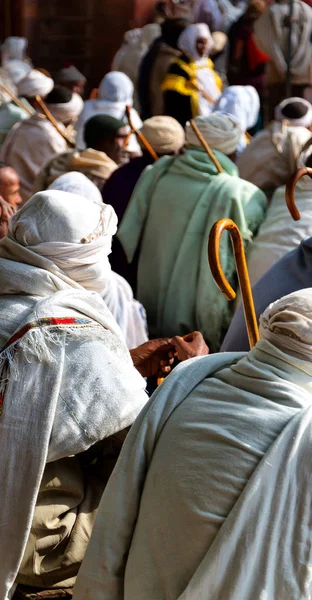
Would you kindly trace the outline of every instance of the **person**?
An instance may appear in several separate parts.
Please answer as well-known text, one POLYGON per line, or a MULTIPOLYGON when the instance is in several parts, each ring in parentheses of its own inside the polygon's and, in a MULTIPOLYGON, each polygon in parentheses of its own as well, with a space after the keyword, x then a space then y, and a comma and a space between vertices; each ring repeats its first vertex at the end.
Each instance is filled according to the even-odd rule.
MULTIPOLYGON (((1 395, 2 413, 0 421, 2 452, 1 478, 7 482, 0 492, 2 504, 0 550, 2 561, 0 577, 0 597, 9 598, 14 582, 36 587, 69 587, 73 585, 88 542, 98 504, 111 468, 112 457, 117 455, 126 432, 146 402, 145 383, 138 371, 145 377, 162 369, 168 373, 171 362, 168 357, 168 349, 176 349, 168 340, 154 340, 129 353, 119 328, 99 293, 106 285, 109 266, 107 255, 112 233, 116 225, 116 217, 112 208, 78 195, 49 190, 35 195, 11 218, 8 236, 0 241, 1 369, 1 395), (14 477, 8 477, 8 464, 14 477)), ((208 352, 200 337, 195 333, 188 344, 191 354, 208 352)))
POLYGON ((310 585, 309 557, 311 533, 310 513, 312 479, 310 465, 312 426, 311 362, 312 290, 308 289, 282 298, 265 310, 260 323, 260 340, 250 352, 212 355, 184 363, 167 378, 138 417, 126 440, 114 472, 103 495, 92 535, 74 590, 73 600, 128 599, 189 598, 230 600, 234 598, 280 600, 308 596, 310 585))
MULTIPOLYGON (((278 0, 270 5, 254 25, 255 41, 259 48, 269 56, 270 60, 267 65, 266 78, 267 76, 269 119, 273 118, 275 108, 285 97, 285 90, 288 68, 289 42, 289 2, 285 0, 278 0)), ((311 43, 312 29, 312 8, 300 0, 294 0, 292 12, 291 39, 290 91, 289 95, 303 97, 305 89, 312 84, 312 47, 311 43)))
MULTIPOLYGON (((264 221, 261 225, 258 232, 249 250, 248 259, 248 269, 252 286, 281 258, 286 254, 297 247, 303 239, 311 238, 312 232, 310 219, 312 218, 310 203, 312 188, 312 183, 310 177, 305 177, 298 181, 295 192, 296 204, 302 218, 298 221, 293 221, 286 206, 285 195, 285 186, 278 188, 274 193, 264 221)), ((312 146, 310 146, 308 151, 301 156, 298 161, 298 167, 308 166, 312 165, 311 155, 312 151, 312 146)))
POLYGON ((153 11, 153 22, 161 25, 168 16, 168 6, 167 2, 163 1, 157 1, 155 5, 153 11))
MULTIPOLYGON (((144 147, 142 156, 132 160, 127 164, 121 167, 112 174, 106 183, 103 192, 103 201, 113 206, 120 224, 126 210, 135 187, 141 175, 145 169, 154 163, 154 159, 144 147)), ((156 116, 144 121, 141 131, 145 138, 160 158, 165 155, 169 155, 173 156, 180 153, 185 143, 185 133, 182 127, 176 120, 171 117, 163 116, 156 116)), ((111 259, 112 268, 128 281, 135 295, 136 292, 138 260, 139 252, 129 265, 125 253, 116 235, 113 240, 111 259)))
MULTIPOLYGON (((54 85, 53 79, 47 77, 37 70, 31 70, 26 63, 21 62, 15 69, 15 80, 17 84, 16 96, 19 96, 23 106, 17 106, 15 102, 8 96, 0 106, 0 150, 8 134, 16 123, 29 118, 33 114, 40 110, 39 105, 36 100, 37 94, 44 99, 52 90, 54 85), (22 108, 25 104, 25 109, 22 108)), ((8 63, 9 67, 12 63, 17 61, 12 61, 8 63)))
POLYGON ((164 114, 163 97, 161 87, 170 66, 174 59, 181 57, 181 52, 178 48, 178 40, 181 34, 188 25, 188 21, 184 19, 166 19, 161 26, 161 37, 156 39, 142 59, 140 66, 138 78, 138 93, 141 115, 144 121, 151 117, 164 114))
MULTIPOLYGON (((144 307, 137 301, 133 297, 132 291, 126 280, 112 270, 107 277, 107 282, 101 296, 114 317, 122 332, 128 348, 133 349, 144 343, 148 340, 146 318, 144 307)), ((76 194, 88 198, 101 205, 103 204, 102 196, 99 190, 86 176, 81 173, 72 171, 59 177, 49 186, 49 189, 62 191, 71 194, 76 194)), ((64 201, 69 196, 65 195, 64 201)))
POLYGON ((195 23, 206 23, 208 26, 211 32, 224 32, 226 27, 225 20, 225 15, 223 11, 220 6, 219 0, 197 0, 194 5, 194 19, 195 23))
POLYGON ((126 32, 124 36, 123 42, 113 59, 111 67, 111 71, 120 71, 126 74, 132 82, 134 87, 133 105, 139 112, 139 105, 137 91, 137 81, 141 60, 155 39, 159 37, 161 33, 161 26, 157 23, 150 23, 141 28, 137 28, 126 32))
POLYGON ((277 188, 286 184, 289 178, 296 168, 296 164, 303 148, 311 136, 312 115, 311 104, 306 100, 299 98, 289 98, 280 103, 275 112, 275 120, 262 131, 257 134, 237 159, 237 166, 242 178, 253 183, 261 189, 270 197, 277 188))
POLYGON ((210 113, 222 90, 222 83, 221 79, 214 70, 212 61, 208 57, 213 45, 213 40, 207 24, 196 24, 188 26, 181 34, 178 41, 178 47, 184 54, 179 58, 174 60, 170 67, 162 85, 162 89, 164 96, 164 113, 177 119, 183 127, 191 119, 199 115, 204 116, 210 113))
POLYGON ((217 101, 212 111, 230 115, 237 119, 243 132, 241 138, 240 144, 238 148, 238 154, 242 152, 249 143, 247 132, 257 124, 260 110, 260 99, 257 90, 251 86, 228 86, 217 101))
MULTIPOLYGON (((1 151, 0 158, 17 171, 21 182, 21 195, 24 202, 30 198, 35 180, 41 169, 48 160, 56 154, 63 152, 67 149, 67 141, 49 120, 36 113, 28 119, 17 124, 7 136, 1 151)), ((48 108, 57 122, 59 128, 64 134, 66 131, 65 127, 77 118, 82 108, 82 100, 80 96, 72 93, 65 88, 55 86, 53 90, 47 95, 45 101, 48 108)))
MULTIPOLYGON (((312 286, 312 238, 310 237, 299 244, 297 248, 288 253, 270 268, 252 288, 256 314, 258 319, 266 306, 283 296, 312 286)), ((221 347, 221 352, 245 351, 249 349, 249 345, 242 305, 240 305, 235 314, 221 347)))
MULTIPOLYGON (((128 105, 131 109, 130 113, 134 127, 139 130, 142 126, 142 121, 137 112, 133 107, 133 100, 134 88, 133 84, 127 75, 121 72, 109 72, 102 80, 99 87, 97 99, 85 101, 83 110, 79 117, 75 127, 77 132, 76 141, 77 148, 83 149, 85 145, 83 137, 84 128, 87 121, 94 116, 98 114, 108 115, 120 120, 124 120, 127 124, 126 109, 128 105)), ((140 155, 140 148, 134 134, 129 137, 126 152, 130 155, 135 154, 140 155)))
POLYGON ((0 195, 9 205, 13 207, 14 213, 19 207, 22 203, 22 199, 20 193, 20 182, 19 177, 16 171, 7 164, 0 161, 0 195))
POLYGON ((101 191, 106 181, 124 159, 124 155, 123 150, 125 141, 128 135, 128 130, 123 121, 104 115, 96 115, 89 120, 86 124, 84 132, 84 137, 86 149, 81 151, 77 150, 67 151, 52 157, 43 167, 37 177, 33 189, 33 193, 47 188, 55 179, 61 175, 71 171, 78 171, 84 174, 95 183, 101 191))
POLYGON ((256 89, 261 99, 262 108, 267 99, 267 93, 265 81, 265 70, 269 57, 257 47, 254 37, 254 26, 256 21, 263 13, 267 6, 265 0, 250 0, 244 13, 231 27, 228 33, 229 47, 228 46, 227 79, 231 86, 236 86, 251 85, 256 89))
POLYGON ((86 83, 86 78, 74 65, 66 66, 58 71, 55 76, 55 82, 69 89, 71 92, 76 93, 83 97, 86 83))
MULTIPOLYGON (((140 242, 137 297, 146 308, 150 336, 171 335, 170 331, 182 335, 193 329, 200 330, 212 351, 217 351, 230 322, 233 308, 219 292, 209 271, 207 259, 207 239, 213 225, 220 218, 230 216, 240 228, 245 243, 249 242, 264 218, 266 207, 266 199, 263 193, 254 186, 240 179, 236 168, 230 157, 234 155, 241 136, 241 128, 230 116, 214 113, 206 117, 198 117, 196 121, 201 133, 210 146, 220 164, 222 172, 205 152, 189 124, 186 129, 186 139, 187 145, 185 153, 176 157, 164 157, 146 170, 137 184, 117 234, 130 263, 140 242)), ((228 276, 234 286, 235 268, 230 239, 223 239, 222 244, 222 254, 228 276)))

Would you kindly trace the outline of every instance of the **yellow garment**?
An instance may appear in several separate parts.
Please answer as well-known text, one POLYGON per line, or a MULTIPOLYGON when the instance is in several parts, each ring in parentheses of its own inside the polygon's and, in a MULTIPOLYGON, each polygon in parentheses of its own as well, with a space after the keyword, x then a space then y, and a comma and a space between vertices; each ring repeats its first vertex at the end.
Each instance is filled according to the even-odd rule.
POLYGON ((192 114, 194 118, 200 114, 199 105, 199 95, 202 94, 207 100, 213 104, 215 103, 216 99, 212 98, 201 87, 198 81, 198 74, 204 69, 209 69, 213 75, 215 83, 220 93, 222 92, 223 83, 220 77, 214 69, 214 64, 209 57, 205 62, 198 64, 195 62, 191 62, 188 64, 182 59, 177 58, 174 62, 181 70, 185 72, 186 76, 168 73, 162 85, 162 92, 169 91, 174 91, 183 95, 190 96, 191 100, 192 114))

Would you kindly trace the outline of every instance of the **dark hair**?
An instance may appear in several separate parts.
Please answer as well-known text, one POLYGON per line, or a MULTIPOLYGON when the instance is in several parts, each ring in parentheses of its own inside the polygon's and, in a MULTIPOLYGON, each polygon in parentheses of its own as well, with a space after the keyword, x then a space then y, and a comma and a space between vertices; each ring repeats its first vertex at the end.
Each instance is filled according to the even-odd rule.
POLYGON ((162 37, 163 41, 173 48, 177 48, 178 40, 181 34, 190 23, 187 19, 179 18, 173 19, 167 19, 162 23, 161 27, 162 37))
POLYGON ((96 148, 99 142, 106 140, 111 140, 115 138, 117 133, 119 129, 125 126, 124 122, 111 116, 105 115, 96 115, 88 120, 85 125, 84 132, 84 139, 87 147, 92 148, 96 148))
POLYGON ((48 104, 61 104, 66 103, 70 101, 72 97, 72 92, 67 88, 63 86, 56 84, 58 85, 55 85, 51 92, 46 96, 45 101, 48 104))

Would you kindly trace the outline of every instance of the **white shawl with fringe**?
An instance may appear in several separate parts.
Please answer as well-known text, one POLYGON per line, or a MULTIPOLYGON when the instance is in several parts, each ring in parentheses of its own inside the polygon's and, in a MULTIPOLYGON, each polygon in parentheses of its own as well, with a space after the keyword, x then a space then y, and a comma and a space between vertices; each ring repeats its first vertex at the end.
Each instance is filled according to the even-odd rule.
POLYGON ((179 366, 157 391, 134 424, 103 496, 91 539, 74 590, 74 600, 158 600, 163 597, 169 600, 293 600, 309 599, 312 593, 311 574, 312 553, 311 536, 312 381, 311 348, 311 290, 302 292, 310 295, 308 311, 299 315, 291 302, 277 305, 278 311, 267 312, 262 331, 263 338, 249 354, 220 354, 192 360, 179 366))

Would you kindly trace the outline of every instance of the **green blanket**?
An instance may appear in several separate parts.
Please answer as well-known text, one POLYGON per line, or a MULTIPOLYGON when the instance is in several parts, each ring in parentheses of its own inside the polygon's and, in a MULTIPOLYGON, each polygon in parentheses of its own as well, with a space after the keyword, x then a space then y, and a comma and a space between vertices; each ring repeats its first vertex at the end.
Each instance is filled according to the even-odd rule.
MULTIPOLYGON (((138 274, 138 297, 146 309, 151 336, 183 335, 194 330, 201 331, 213 351, 218 350, 232 317, 233 307, 221 294, 214 282, 209 268, 207 256, 207 241, 211 228, 218 219, 225 217, 231 218, 238 226, 245 242, 249 242, 264 218, 266 206, 266 196, 254 185, 239 178, 237 169, 230 159, 216 151, 216 155, 225 170, 221 175, 202 149, 188 149, 183 155, 176 157, 164 157, 144 171, 135 189, 119 230, 118 236, 130 263, 140 241, 141 247, 138 274)), ((229 236, 226 232, 222 237, 221 248, 222 263, 226 277, 236 289, 237 283, 233 253, 229 236)))

